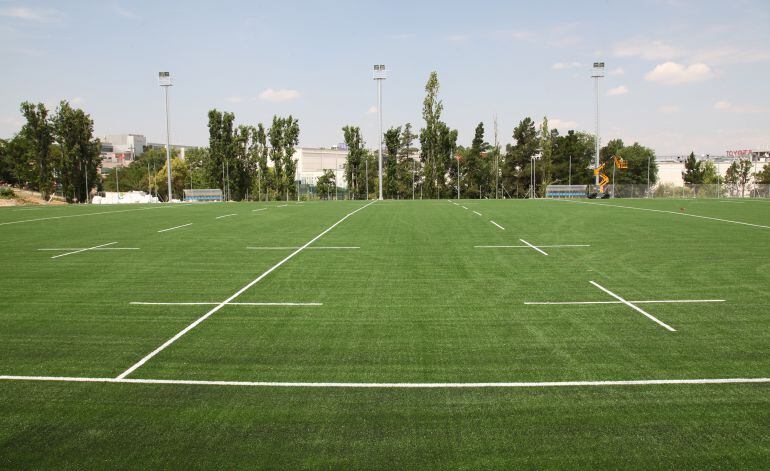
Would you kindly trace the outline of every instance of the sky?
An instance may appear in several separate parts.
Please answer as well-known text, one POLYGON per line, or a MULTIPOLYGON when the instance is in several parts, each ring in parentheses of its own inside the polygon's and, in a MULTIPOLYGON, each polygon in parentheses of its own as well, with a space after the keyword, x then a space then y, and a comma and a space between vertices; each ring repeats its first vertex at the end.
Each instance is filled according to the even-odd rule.
POLYGON ((410 122, 419 130, 425 84, 431 71, 438 71, 446 123, 459 131, 458 144, 468 145, 478 122, 484 122, 487 141, 494 142, 493 119, 497 116, 500 144, 510 143, 514 126, 527 115, 539 123, 544 117, 563 134, 570 128, 594 133, 596 96, 590 68, 594 61, 605 61, 607 76, 600 81, 601 141, 618 138, 652 147, 658 155, 701 154, 722 155, 728 150, 770 148, 770 2, 764 0, 526 1, 291 1, 62 1, 0 0, 0 137, 9 138, 23 125, 18 105, 25 100, 56 106, 63 98, 93 116, 96 135, 142 133, 152 142, 165 141, 164 94, 157 81, 158 71, 170 71, 175 85, 170 90, 171 142, 176 144, 207 145, 207 111, 212 108, 234 112, 237 124, 269 123, 274 115, 293 115, 300 121, 300 146, 327 147, 342 142, 343 125, 360 126, 368 146, 376 148, 378 137, 377 85, 372 79, 372 64, 385 64, 389 74, 383 85, 383 129, 410 122))

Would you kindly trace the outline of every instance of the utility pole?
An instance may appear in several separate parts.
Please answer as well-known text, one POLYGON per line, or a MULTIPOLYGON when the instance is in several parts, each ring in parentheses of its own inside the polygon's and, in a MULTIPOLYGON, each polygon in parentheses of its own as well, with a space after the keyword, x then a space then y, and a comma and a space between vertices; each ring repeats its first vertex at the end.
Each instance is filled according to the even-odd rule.
MULTIPOLYGON (((378 83, 378 101, 379 123, 379 144, 378 151, 379 159, 378 163, 379 171, 379 200, 383 200, 383 191, 382 150, 382 140, 383 136, 382 127, 382 98, 381 87, 382 81, 387 78, 387 73, 384 64, 376 64, 373 69, 373 79, 378 83)), ((368 183, 368 172, 367 174, 367 185, 368 183)), ((367 200, 368 198, 368 189, 367 191, 367 200)))
POLYGON ((460 158, 459 154, 455 156, 455 157, 457 161, 457 198, 459 201, 460 197, 460 158))
POLYGON ((572 162, 572 157, 570 154, 569 159, 569 170, 568 185, 571 185, 571 180, 572 162))
MULTIPOLYGON (((600 92, 599 79, 604 77, 604 69, 605 65, 604 62, 593 62, 593 72, 591 76, 595 82, 596 106, 596 123, 595 146, 595 169, 598 169, 600 164, 600 120, 599 116, 600 108, 599 109, 600 92)), ((595 188, 598 193, 599 181, 598 172, 595 176, 595 188)))
POLYGON ((169 105, 168 90, 172 83, 171 77, 169 72, 159 72, 159 85, 164 88, 165 92, 166 127, 166 138, 167 143, 166 148, 167 183, 168 198, 168 202, 171 202, 172 198, 171 173, 170 144, 170 133, 169 110, 169 105))
POLYGON ((495 151, 495 199, 498 199, 498 191, 499 185, 498 181, 499 175, 499 163, 500 151, 498 137, 498 126, 497 117, 498 116, 494 115, 494 129, 495 151))

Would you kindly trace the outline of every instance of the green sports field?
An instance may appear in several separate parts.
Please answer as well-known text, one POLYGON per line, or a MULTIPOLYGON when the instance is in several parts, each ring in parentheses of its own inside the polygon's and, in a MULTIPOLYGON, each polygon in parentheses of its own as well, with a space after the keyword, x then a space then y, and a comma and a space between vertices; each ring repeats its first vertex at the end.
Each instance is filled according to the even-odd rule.
POLYGON ((0 208, 0 468, 223 468, 510 468, 514 467, 767 468, 770 450, 770 200, 620 200, 605 201, 352 201, 179 205, 0 208))

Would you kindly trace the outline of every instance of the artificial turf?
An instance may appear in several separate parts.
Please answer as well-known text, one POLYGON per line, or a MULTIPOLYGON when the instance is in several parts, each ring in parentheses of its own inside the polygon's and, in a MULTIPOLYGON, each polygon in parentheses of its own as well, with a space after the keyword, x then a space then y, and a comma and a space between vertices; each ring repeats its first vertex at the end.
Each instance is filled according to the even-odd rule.
MULTIPOLYGON (((617 200, 608 202, 518 201, 383 201, 356 212, 311 245, 361 247, 349 250, 303 250, 234 300, 238 302, 319 302, 322 306, 226 306, 133 372, 128 378, 310 382, 478 382, 743 378, 770 377, 770 202, 763 200, 617 200), (623 304, 525 305, 526 301, 614 301, 588 282, 594 281, 628 300, 723 299, 724 303, 648 304, 643 308, 677 330, 671 333, 623 304), (521 245, 520 238, 536 245, 588 244, 592 247, 551 248, 547 257, 530 248, 475 248, 479 245, 521 245)), ((762 467, 770 460, 770 384, 660 385, 537 389, 389 390, 312 389, 126 384, 89 384, 0 381, 0 466, 15 467, 406 467, 509 467, 513 466, 762 467)), ((28 210, 0 209, 0 375, 115 377, 212 308, 208 306, 136 306, 129 302, 221 302, 290 254, 292 250, 250 250, 246 247, 300 247, 364 203, 360 201, 47 208, 28 210), (111 242, 140 250, 88 251, 52 259, 58 252, 37 249, 90 247, 111 242), (161 233, 156 231, 188 223, 192 225, 161 233)))

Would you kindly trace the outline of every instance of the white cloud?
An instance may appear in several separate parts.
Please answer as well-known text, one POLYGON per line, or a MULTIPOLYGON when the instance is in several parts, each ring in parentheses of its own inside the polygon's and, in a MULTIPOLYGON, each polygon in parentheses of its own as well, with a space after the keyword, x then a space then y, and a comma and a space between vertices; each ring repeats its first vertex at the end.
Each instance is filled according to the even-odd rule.
POLYGON ((683 51, 660 40, 651 40, 636 38, 616 44, 613 52, 616 57, 641 57, 647 60, 668 60, 683 56, 683 51))
POLYGON ((765 113, 769 111, 769 109, 764 107, 752 105, 739 105, 737 106, 728 101, 721 100, 714 103, 714 109, 719 111, 723 111, 737 113, 765 113))
POLYGON ((553 118, 548 120, 549 127, 552 129, 573 129, 577 127, 577 123, 575 121, 558 119, 559 118, 553 118))
POLYGON ((614 69, 610 71, 609 70, 609 75, 618 76, 626 75, 625 74, 625 72, 623 68, 622 67, 618 67, 614 69))
POLYGON ((5 7, 0 9, 0 16, 24 20, 46 23, 53 23, 61 21, 64 15, 59 11, 51 8, 23 7, 5 7))
POLYGON ((378 109, 376 106, 372 105, 372 107, 371 105, 367 111, 367 114, 373 114, 377 113, 378 109))
POLYGON ((676 105, 664 105, 659 108, 659 112, 671 114, 672 113, 677 113, 681 111, 680 107, 676 105))
POLYGON ((620 85, 620 86, 612 88, 607 91, 607 96, 612 96, 625 95, 629 93, 629 91, 628 87, 624 85, 620 85))
POLYGON ((578 62, 558 62, 554 64, 550 67, 554 70, 562 70, 580 67, 582 65, 578 62))
POLYGON ((120 5, 114 3, 113 7, 116 13, 121 16, 128 19, 139 19, 139 16, 132 11, 125 8, 120 5))
POLYGON ((675 85, 700 81, 712 78, 714 74, 710 67, 703 63, 697 63, 687 66, 679 63, 671 62, 666 62, 656 66, 654 69, 645 74, 645 79, 648 81, 662 83, 668 85, 675 85))
POLYGON ((463 42, 467 40, 469 36, 462 34, 456 34, 446 37, 447 41, 452 42, 463 42))
POLYGON ((240 103, 244 100, 243 99, 241 96, 231 96, 224 99, 229 103, 234 103, 232 104, 240 103))
POLYGON ((301 97, 298 91, 290 89, 281 89, 277 90, 269 88, 260 93, 257 97, 261 100, 273 102, 282 102, 295 100, 301 97))

